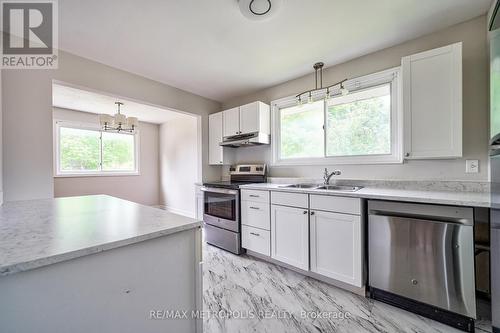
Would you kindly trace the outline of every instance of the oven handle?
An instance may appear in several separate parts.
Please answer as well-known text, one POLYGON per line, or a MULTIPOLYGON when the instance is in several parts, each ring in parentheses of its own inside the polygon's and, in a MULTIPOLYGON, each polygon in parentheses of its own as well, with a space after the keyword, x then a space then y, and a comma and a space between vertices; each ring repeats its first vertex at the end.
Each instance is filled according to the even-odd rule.
POLYGON ((231 194, 236 195, 238 194, 238 190, 233 190, 220 188, 206 187, 201 187, 201 191, 206 192, 210 192, 226 194, 231 194))

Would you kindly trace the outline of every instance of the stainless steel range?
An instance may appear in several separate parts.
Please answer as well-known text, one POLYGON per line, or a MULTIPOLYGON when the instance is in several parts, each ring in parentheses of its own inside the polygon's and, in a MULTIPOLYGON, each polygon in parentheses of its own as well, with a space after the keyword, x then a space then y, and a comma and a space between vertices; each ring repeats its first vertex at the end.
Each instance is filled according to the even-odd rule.
POLYGON ((240 186, 245 184, 254 183, 261 183, 267 181, 266 174, 267 169, 265 164, 248 164, 244 165, 238 165, 230 167, 230 181, 212 182, 204 183, 202 189, 204 193, 204 219, 205 237, 208 243, 236 254, 240 254, 244 251, 241 247, 240 195, 240 186))

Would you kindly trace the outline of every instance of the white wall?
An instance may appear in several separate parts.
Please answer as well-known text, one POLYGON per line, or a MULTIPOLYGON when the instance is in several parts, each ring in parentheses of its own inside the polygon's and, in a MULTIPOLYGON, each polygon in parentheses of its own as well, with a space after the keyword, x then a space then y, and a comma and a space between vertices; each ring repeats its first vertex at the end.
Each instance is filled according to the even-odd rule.
POLYGON ((196 117, 188 116, 181 116, 160 125, 160 203, 165 206, 167 210, 177 213, 194 217, 196 209, 195 196, 195 188, 194 183, 198 181, 198 125, 196 117))
MULTIPOLYGON (((488 55, 486 39, 486 20, 483 16, 435 33, 328 68, 324 72, 323 83, 328 84, 347 78, 353 78, 400 65, 403 56, 461 41, 463 42, 463 154, 464 158, 455 160, 443 160, 411 161, 404 164, 392 165, 341 165, 336 167, 342 171, 342 177, 353 179, 456 180, 488 181, 488 70, 488 55), (476 174, 465 174, 465 159, 478 159, 480 163, 480 172, 476 174)), ((268 102, 309 89, 314 85, 313 75, 311 74, 241 97, 223 102, 224 109, 258 100, 268 102)), ((298 166, 296 167, 271 167, 269 175, 279 177, 308 177, 321 178, 324 166, 298 166)), ((236 150, 236 162, 271 162, 270 146, 240 148, 236 150)), ((328 165, 333 169, 335 165, 328 165)), ((224 173, 228 171, 226 166, 224 173)))
MULTIPOLYGON (((202 116, 203 142, 208 142, 208 114, 220 110, 220 103, 190 93, 158 82, 74 55, 59 51, 59 70, 4 70, 3 75, 3 103, 4 195, 5 201, 38 198, 51 198, 54 194, 52 154, 52 80, 57 80, 118 96, 146 102, 162 107, 180 110, 202 116)), ((203 148, 203 179, 220 179, 220 168, 208 166, 208 143, 203 148)))
MULTIPOLYGON (((128 176, 114 176, 106 177, 102 176, 94 177, 89 176, 83 177, 54 177, 54 197, 60 197, 98 194, 106 194, 147 205, 159 205, 159 194, 159 125, 155 124, 140 122, 139 130, 140 174, 128 176)), ((85 123, 98 123, 98 118, 96 114, 65 109, 58 108, 54 108, 53 113, 54 119, 80 122, 85 123)))

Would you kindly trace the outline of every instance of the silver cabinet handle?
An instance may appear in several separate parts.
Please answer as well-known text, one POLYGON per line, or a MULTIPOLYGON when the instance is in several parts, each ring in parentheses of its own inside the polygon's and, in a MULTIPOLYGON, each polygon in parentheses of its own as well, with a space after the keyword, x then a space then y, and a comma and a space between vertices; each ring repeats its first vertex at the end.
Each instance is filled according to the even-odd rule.
POLYGON ((303 214, 307 214, 309 212, 305 210, 304 212, 303 210, 303 214))
POLYGON ((260 236, 260 234, 252 232, 250 232, 250 234, 256 236, 260 236))
POLYGON ((410 155, 411 154, 407 152, 406 154, 405 152, 405 157, 409 157, 410 155))
POLYGON ((256 210, 260 210, 260 208, 252 206, 251 206, 248 208, 256 210))
POLYGON ((311 211, 310 215, 315 215, 315 212, 313 211, 311 211))
POLYGON ((249 197, 259 198, 261 196, 257 195, 249 195, 249 197))

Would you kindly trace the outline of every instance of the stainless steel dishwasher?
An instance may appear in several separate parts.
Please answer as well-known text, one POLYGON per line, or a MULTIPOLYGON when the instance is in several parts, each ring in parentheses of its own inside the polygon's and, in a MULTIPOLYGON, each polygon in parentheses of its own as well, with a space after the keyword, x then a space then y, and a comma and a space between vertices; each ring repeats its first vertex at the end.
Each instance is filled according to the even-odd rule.
POLYGON ((474 213, 472 208, 423 204, 380 201, 368 201, 368 248, 370 297, 431 318, 466 331, 473 331, 476 314, 475 283, 474 278, 474 242, 473 235, 474 213))

